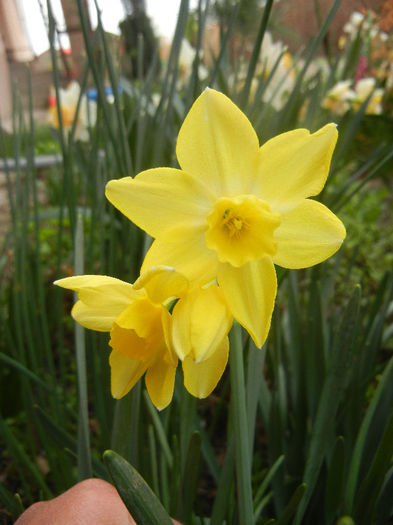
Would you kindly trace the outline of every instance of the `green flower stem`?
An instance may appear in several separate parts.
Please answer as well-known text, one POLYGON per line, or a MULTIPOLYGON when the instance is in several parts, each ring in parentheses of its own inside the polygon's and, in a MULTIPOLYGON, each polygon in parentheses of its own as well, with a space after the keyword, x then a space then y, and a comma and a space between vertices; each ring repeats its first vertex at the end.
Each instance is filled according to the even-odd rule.
POLYGON ((241 338, 241 326, 235 323, 230 333, 230 354, 229 352, 231 388, 233 418, 235 446, 235 462, 237 478, 237 485, 239 508, 239 522, 243 524, 251 524, 254 522, 253 517, 253 505, 251 483, 251 475, 249 445, 247 413, 246 408, 246 401, 244 377, 243 350, 241 338))

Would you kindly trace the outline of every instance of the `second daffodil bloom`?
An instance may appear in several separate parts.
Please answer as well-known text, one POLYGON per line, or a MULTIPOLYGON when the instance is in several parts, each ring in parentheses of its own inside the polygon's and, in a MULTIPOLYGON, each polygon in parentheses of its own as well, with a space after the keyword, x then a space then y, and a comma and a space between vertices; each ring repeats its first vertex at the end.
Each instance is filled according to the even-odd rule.
POLYGON ((99 275, 86 275, 70 277, 58 280, 55 285, 78 292, 78 300, 73 307, 72 316, 78 323, 87 328, 110 333, 109 345, 112 349, 109 360, 111 369, 111 388, 113 397, 120 398, 127 394, 145 373, 145 382, 150 398, 158 409, 164 409, 172 399, 178 355, 183 359, 184 384, 191 394, 199 398, 207 397, 215 387, 226 366, 229 346, 227 334, 233 321, 219 288, 214 284, 206 288, 190 288, 188 280, 170 267, 155 267, 139 277, 133 285, 115 278, 99 275), (172 315, 168 309, 177 298, 172 315))
POLYGON ((245 327, 259 348, 264 342, 268 334, 277 288, 274 264, 291 269, 310 267, 326 259, 338 250, 345 236, 345 228, 339 219, 321 203, 308 198, 320 193, 328 175, 331 158, 337 138, 336 126, 330 123, 311 135, 307 129, 299 129, 282 134, 268 141, 260 147, 257 135, 247 117, 225 95, 208 88, 194 103, 179 132, 176 153, 181 169, 159 168, 144 171, 134 178, 128 177, 111 181, 107 184, 106 195, 110 202, 155 239, 144 260, 143 271, 161 263, 173 266, 190 280, 204 284, 216 280, 234 317, 245 327))

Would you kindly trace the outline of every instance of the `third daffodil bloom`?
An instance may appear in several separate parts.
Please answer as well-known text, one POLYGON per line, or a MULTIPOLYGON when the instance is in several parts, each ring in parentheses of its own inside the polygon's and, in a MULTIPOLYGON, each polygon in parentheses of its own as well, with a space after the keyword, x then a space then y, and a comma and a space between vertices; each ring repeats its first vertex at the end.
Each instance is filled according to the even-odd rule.
POLYGON ((276 294, 277 285, 274 264, 287 268, 306 268, 326 259, 337 251, 345 236, 345 228, 338 218, 321 203, 308 198, 320 193, 327 179, 331 158, 337 138, 336 126, 330 123, 311 135, 307 129, 299 129, 282 134, 268 141, 260 147, 258 137, 247 117, 225 95, 208 88, 194 103, 179 132, 176 151, 181 169, 163 168, 150 169, 136 176, 110 181, 107 186, 106 196, 117 208, 155 239, 144 261, 143 271, 160 264, 167 264, 174 267, 192 281, 204 284, 216 279, 229 308, 234 317, 247 329, 257 346, 263 345, 268 332, 276 294))
POLYGON ((98 275, 86 275, 70 277, 58 280, 55 285, 78 292, 78 300, 73 307, 72 315, 79 324, 93 330, 110 332, 109 344, 112 349, 109 360, 111 368, 111 390, 114 398, 122 398, 145 373, 145 382, 150 398, 158 409, 164 409, 172 399, 178 356, 182 359, 185 386, 192 395, 202 398, 208 396, 215 387, 225 368, 228 358, 228 332, 232 323, 232 319, 220 290, 215 284, 203 289, 199 287, 190 288, 188 280, 173 268, 165 267, 155 267, 143 274, 132 284, 108 276, 98 275), (168 309, 176 298, 178 299, 171 315, 168 309))

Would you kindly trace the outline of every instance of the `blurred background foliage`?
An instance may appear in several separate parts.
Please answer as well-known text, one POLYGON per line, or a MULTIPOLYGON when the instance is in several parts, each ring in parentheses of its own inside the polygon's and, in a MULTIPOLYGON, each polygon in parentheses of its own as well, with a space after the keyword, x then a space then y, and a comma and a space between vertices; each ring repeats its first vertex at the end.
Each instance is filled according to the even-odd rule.
MULTIPOLYGON (((9 524, 32 502, 57 495, 78 481, 92 475, 109 479, 101 456, 108 447, 122 455, 142 474, 169 513, 186 524, 239 524, 234 471, 235 459, 227 372, 209 399, 199 401, 187 394, 178 376, 173 403, 159 414, 152 405, 141 382, 123 399, 115 402, 109 394, 108 335, 77 330, 69 314, 74 297, 51 284, 55 279, 77 273, 107 274, 133 283, 150 240, 104 200, 105 182, 155 166, 176 166, 175 147, 178 130, 192 102, 207 85, 226 93, 245 111, 258 132, 261 143, 280 132, 303 126, 313 131, 332 120, 338 124, 339 138, 328 183, 320 198, 344 221, 348 234, 340 252, 330 260, 309 270, 279 272, 279 289, 271 333, 260 351, 243 335, 249 440, 255 523, 388 524, 393 516, 393 246, 392 157, 393 44, 391 3, 385 2, 378 12, 367 10, 350 15, 338 41, 327 43, 330 27, 340 12, 340 0, 331 1, 328 13, 319 8, 319 29, 307 46, 284 45, 275 22, 285 1, 200 1, 193 11, 186 0, 181 1, 174 38, 169 46, 155 36, 142 2, 127 2, 127 16, 121 25, 122 39, 117 43, 103 29, 99 16, 97 30, 90 31, 83 1, 77 0, 78 17, 84 38, 84 61, 76 83, 67 87, 55 43, 57 27, 48 1, 53 84, 49 113, 52 125, 35 125, 30 72, 26 70, 24 80, 29 92, 27 108, 15 90, 11 133, 0 132, 1 174, 6 189, 8 217, 2 220, 0 262, 0 485, 1 519, 9 524), (53 155, 48 164, 42 156, 53 155)), ((280 34, 287 42, 294 27, 283 27, 280 34)))

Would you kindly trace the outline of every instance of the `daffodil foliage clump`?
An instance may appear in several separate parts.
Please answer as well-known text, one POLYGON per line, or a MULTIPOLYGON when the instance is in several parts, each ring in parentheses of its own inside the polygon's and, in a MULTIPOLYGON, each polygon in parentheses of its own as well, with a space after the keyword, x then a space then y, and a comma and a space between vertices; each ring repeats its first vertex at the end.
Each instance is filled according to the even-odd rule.
POLYGON ((144 171, 134 178, 127 177, 107 183, 106 195, 110 202, 154 239, 142 265, 140 277, 132 285, 109 276, 84 275, 61 279, 55 284, 78 292, 79 299, 72 311, 73 316, 81 325, 91 329, 110 332, 112 393, 115 398, 123 397, 144 374, 150 398, 159 410, 166 407, 172 399, 177 363, 181 359, 186 389, 194 396, 204 398, 212 392, 224 371, 228 358, 228 333, 234 319, 246 329, 257 347, 262 347, 268 335, 277 291, 275 265, 291 269, 310 267, 328 258, 339 249, 345 236, 344 225, 326 206, 311 198, 319 194, 324 187, 337 137, 336 125, 330 123, 311 135, 307 129, 298 129, 279 135, 260 146, 257 135, 247 117, 223 94, 207 88, 193 105, 179 132, 176 151, 180 169, 157 168, 144 171))

